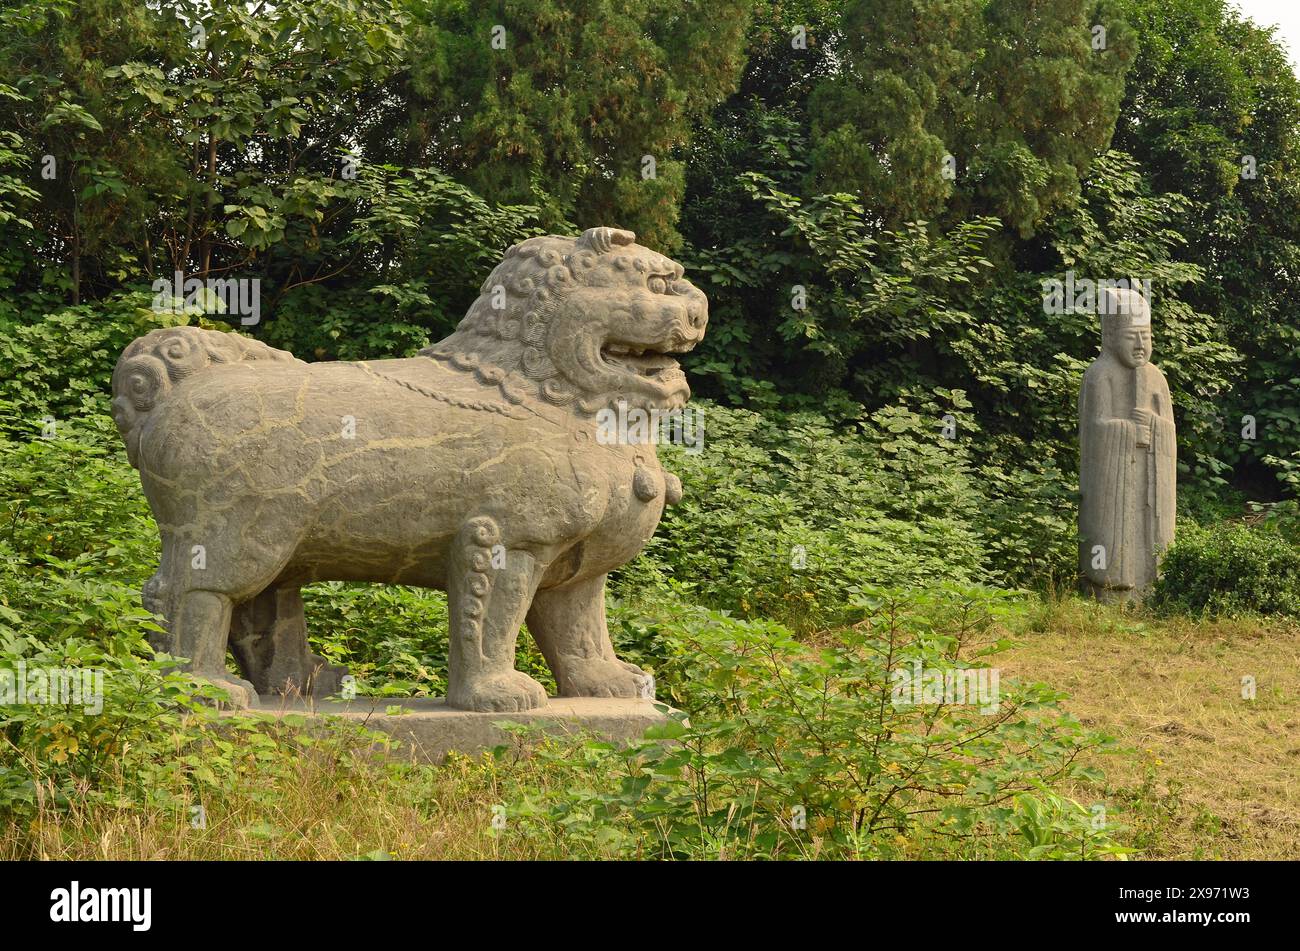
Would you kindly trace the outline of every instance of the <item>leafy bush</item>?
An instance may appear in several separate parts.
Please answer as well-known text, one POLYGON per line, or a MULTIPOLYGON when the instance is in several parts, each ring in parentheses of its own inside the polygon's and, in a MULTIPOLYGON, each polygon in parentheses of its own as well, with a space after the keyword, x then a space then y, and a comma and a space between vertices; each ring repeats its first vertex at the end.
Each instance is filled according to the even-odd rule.
POLYGON ((63 421, 88 412, 108 412, 111 375, 120 351, 138 335, 159 324, 148 308, 151 298, 143 293, 125 294, 98 304, 55 309, 47 312, 27 311, 9 316, 0 307, 0 365, 7 369, 0 377, 0 400, 9 403, 12 411, 33 423, 47 414, 63 421))
MULTIPOLYGON (((446 690, 448 624, 446 594, 441 591, 390 585, 383 586, 330 582, 311 585, 302 591, 313 649, 334 663, 345 665, 356 679, 358 694, 378 696, 445 696, 446 690)), ((520 634, 515 666, 537 679, 553 693, 555 682, 539 650, 526 634, 520 634)))
MULTIPOLYGON (((50 677, 53 671, 67 671, 79 679, 85 673, 97 672, 102 690, 93 700, 86 694, 41 697, 39 702, 18 702, 11 697, 0 707, 0 818, 32 817, 39 808, 129 797, 141 802, 150 800, 160 788, 159 775, 168 770, 188 712, 199 715, 198 697, 214 695, 212 687, 198 687, 188 676, 164 670, 170 658, 144 659, 143 633, 151 623, 141 618, 136 634, 115 639, 109 644, 75 636, 50 645, 0 622, 0 673, 10 687, 33 674, 50 677)), ((6 610, 3 615, 10 623, 16 619, 6 610)))
POLYGON ((670 446, 663 451, 664 464, 682 477, 685 493, 680 504, 668 509, 643 558, 615 573, 620 587, 629 591, 654 579, 672 579, 685 597, 747 617, 770 617, 803 632, 838 623, 855 591, 865 585, 925 585, 944 580, 1017 584, 1043 584, 1074 573, 1072 481, 1049 458, 1023 470, 1012 470, 976 447, 977 428, 961 391, 937 390, 933 395, 909 394, 908 399, 844 423, 813 412, 761 414, 699 401, 704 425, 704 451, 696 455, 670 446), (958 438, 944 438, 945 416, 950 416, 958 438))
POLYGON ((1124 853, 1092 811, 1051 791, 1050 785, 1070 777, 1097 778, 1075 762, 1084 750, 1108 748, 1109 738, 1086 732, 1057 706, 1062 696, 1040 685, 998 684, 995 710, 951 702, 900 702, 899 679, 916 669, 945 674, 982 669, 1007 646, 998 623, 1013 606, 1011 595, 989 589, 951 588, 931 594, 865 590, 855 602, 859 621, 813 649, 797 642, 779 624, 741 621, 721 613, 680 605, 663 608, 657 625, 670 653, 664 671, 674 700, 692 712, 625 749, 594 741, 578 751, 559 745, 541 753, 561 775, 543 792, 516 788, 510 814, 531 835, 552 839, 571 853, 643 858, 897 858, 920 854, 970 857, 1093 858, 1124 853))
POLYGON ((1245 613, 1300 615, 1300 547, 1272 527, 1229 523, 1204 528, 1192 524, 1180 525, 1177 537, 1164 556, 1152 604, 1163 611, 1183 611, 1213 615, 1231 615, 1245 613))
MULTIPOLYGON (((156 533, 134 471, 126 465, 120 448, 108 449, 105 444, 118 441, 111 420, 101 416, 88 416, 59 428, 51 440, 33 434, 8 440, 0 429, 0 635, 7 631, 54 649, 71 638, 82 638, 107 647, 129 637, 135 643, 142 628, 156 620, 140 605, 140 587, 156 566, 156 533)), ((5 404, 0 403, 0 418, 5 416, 5 404)))
MULTIPOLYGON (((259 333, 269 344, 289 350, 302 359, 361 359, 405 356, 452 331, 474 299, 480 284, 511 244, 548 231, 538 225, 538 208, 531 205, 501 205, 490 203, 435 169, 417 168, 400 171, 390 166, 366 166, 354 184, 345 182, 337 198, 350 197, 364 212, 339 241, 339 250, 352 257, 373 254, 385 261, 378 273, 350 283, 321 278, 319 283, 296 280, 272 286, 271 319, 259 333)), ((577 230, 559 222, 554 230, 577 230)), ((335 268, 319 265, 321 273, 332 273, 335 268)))
MULTIPOLYGON (((152 310, 153 294, 146 291, 123 291, 93 305, 41 307, 13 309, 0 299, 0 365, 7 370, 0 378, 0 430, 29 434, 46 415, 61 424, 111 412, 111 377, 120 353, 133 339, 159 327, 186 323, 228 331, 226 324, 204 317, 196 304, 177 314, 152 310)), ((119 442, 110 420, 108 430, 111 444, 119 442)))
POLYGON ((100 814, 130 814, 136 823, 162 820, 174 830, 202 828, 210 812, 268 848, 281 832, 267 821, 301 793, 299 776, 309 759, 338 783, 366 785, 386 778, 367 769, 378 748, 392 748, 391 739, 355 723, 329 716, 313 722, 295 713, 275 719, 218 716, 209 703, 225 692, 174 670, 175 659, 162 655, 150 658, 142 634, 150 622, 142 621, 135 636, 121 636, 108 645, 76 636, 49 646, 0 624, 0 674, 29 675, 35 670, 99 671, 101 691, 89 705, 85 695, 0 706, 0 825, 6 830, 5 845, 28 859, 46 824, 66 823, 79 833, 100 814))

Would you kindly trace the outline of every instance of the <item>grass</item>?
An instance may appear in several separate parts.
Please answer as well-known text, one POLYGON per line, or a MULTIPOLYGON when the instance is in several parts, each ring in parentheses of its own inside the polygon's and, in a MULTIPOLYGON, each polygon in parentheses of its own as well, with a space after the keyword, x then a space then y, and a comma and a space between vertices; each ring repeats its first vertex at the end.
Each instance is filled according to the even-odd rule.
POLYGON ((312 741, 291 727, 263 724, 259 729, 276 741, 274 753, 240 765, 235 778, 209 794, 196 796, 178 787, 178 801, 149 805, 105 802, 74 796, 68 808, 44 808, 30 828, 0 827, 0 860, 232 860, 445 859, 468 860, 566 858, 535 839, 522 839, 493 828, 494 808, 506 799, 506 785, 526 782, 544 788, 548 777, 525 761, 452 756, 438 769, 402 759, 400 751, 376 752, 371 746, 380 736, 341 722, 312 741), (192 807, 196 802, 203 805, 201 820, 192 807))
MULTIPOLYGON (((1124 829, 1118 839, 1141 850, 1135 859, 1300 859, 1300 624, 1288 621, 1159 619, 1068 598, 1035 603, 1015 620, 1016 646, 999 658, 1003 676, 1045 682, 1070 694, 1064 706, 1086 725, 1114 734, 1128 751, 1096 758, 1106 783, 1062 790, 1081 803, 1101 802, 1124 829), (1241 678, 1255 677, 1256 699, 1243 700, 1241 678)), ((376 735, 351 726, 305 734, 288 725, 261 726, 256 744, 251 736, 222 755, 222 776, 196 793, 192 778, 145 806, 74 794, 64 807, 44 806, 30 827, 0 826, 0 859, 518 859, 585 858, 563 844, 493 828, 494 807, 572 778, 534 759, 454 757, 438 768, 403 761, 400 751, 382 757, 371 750, 376 735), (188 811, 195 801, 203 803, 206 821, 196 828, 188 811)), ((926 841, 906 853, 924 859, 926 841)))
POLYGON ((1300 624, 1283 620, 1152 618, 1068 599, 1043 603, 1028 615, 1017 646, 1000 657, 1004 675, 1041 680, 1071 695, 1064 707, 1089 726, 1106 730, 1132 752, 1104 758, 1108 782, 1101 799, 1130 830, 1121 838, 1142 850, 1139 859, 1300 859, 1300 624), (1242 699, 1242 677, 1255 678, 1255 700, 1242 699))

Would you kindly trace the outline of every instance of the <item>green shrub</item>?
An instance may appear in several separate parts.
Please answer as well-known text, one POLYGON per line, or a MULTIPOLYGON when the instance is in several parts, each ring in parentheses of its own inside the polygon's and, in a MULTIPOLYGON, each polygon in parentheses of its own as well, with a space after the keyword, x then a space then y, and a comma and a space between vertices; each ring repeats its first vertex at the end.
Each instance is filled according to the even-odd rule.
POLYGON ((144 659, 147 649, 142 636, 150 622, 139 617, 138 633, 105 643, 75 636, 49 645, 10 626, 16 616, 4 611, 0 626, 0 673, 10 694, 0 706, 0 818, 32 817, 41 806, 59 808, 73 801, 94 803, 104 797, 149 802, 162 787, 158 777, 168 769, 187 715, 199 713, 198 697, 213 695, 213 687, 199 687, 186 675, 165 672, 166 658, 144 659), (20 703, 16 683, 34 675, 50 678, 53 671, 67 671, 80 682, 83 672, 98 675, 93 702, 89 693, 27 696, 20 703))
MULTIPOLYGON (((143 626, 156 619, 140 606, 140 588, 156 567, 157 535, 135 473, 125 462, 121 448, 105 448, 117 438, 111 419, 91 415, 60 426, 51 440, 32 434, 9 439, 0 430, 0 635, 7 629, 53 649, 69 639, 79 638, 107 645, 119 643, 124 636, 136 640, 143 626)), ((0 417, 7 407, 0 402, 0 417)))
POLYGON ((295 356, 308 361, 326 359, 358 360, 409 356, 429 341, 430 332, 411 311, 428 310, 432 302, 424 292, 407 288, 381 288, 388 293, 382 294, 371 288, 334 288, 321 285, 309 285, 292 290, 277 306, 275 316, 258 335, 269 345, 292 352, 295 356))
MULTIPOLYGON (((314 649, 333 663, 345 665, 356 679, 358 694, 386 697, 446 695, 448 628, 446 596, 442 591, 393 585, 374 585, 328 582, 308 586, 303 593, 310 638, 314 649)), ((519 636, 515 667, 537 679, 553 693, 556 686, 547 665, 527 633, 519 636)))
POLYGON ((843 614, 855 586, 924 584, 939 579, 977 580, 981 570, 981 543, 969 521, 980 503, 969 482, 963 445, 941 438, 938 411, 925 415, 902 406, 890 407, 847 429, 815 413, 756 413, 701 402, 705 434, 704 452, 694 454, 670 447, 663 449, 664 464, 682 477, 685 493, 680 505, 669 508, 645 556, 614 574, 632 587, 651 579, 672 578, 689 598, 748 617, 770 617, 804 632, 831 624, 843 614))
MULTIPOLYGON (((679 505, 668 508, 644 556, 614 573, 618 586, 633 589, 650 581, 672 579, 685 598, 746 617, 775 619, 801 633, 840 623, 855 591, 865 585, 922 586, 945 580, 1013 585, 1057 583, 1075 571, 1073 482, 1049 456, 1034 461, 1031 468, 1011 470, 981 450, 978 431, 960 391, 937 390, 933 395, 910 394, 907 399, 855 420, 837 422, 819 413, 752 412, 699 401, 705 436, 703 452, 692 454, 674 446, 662 449, 664 464, 682 477, 685 493, 679 505), (951 414, 958 438, 943 438, 943 417, 951 414)), ((1015 456, 1016 447, 1002 445, 999 459, 1015 456)))
POLYGON ((1191 524, 1180 525, 1178 535, 1162 560, 1160 577, 1155 587, 1153 606, 1166 612, 1179 611, 1217 616, 1247 613, 1300 615, 1300 547, 1272 526, 1250 526, 1238 523, 1227 523, 1204 528, 1191 524))
POLYGON ((901 858, 925 848, 927 857, 1091 858, 1124 854, 1100 814, 1053 792, 1050 785, 1068 778, 1098 778, 1075 762, 1083 751, 1109 747, 1108 737, 1086 732, 1057 706, 1062 696, 1040 685, 998 684, 995 709, 951 702, 898 703, 900 676, 916 669, 948 673, 981 669, 1005 646, 998 622, 1013 606, 1013 596, 991 589, 947 589, 929 594, 866 590, 855 601, 860 621, 813 650, 772 622, 745 622, 720 613, 682 605, 664 607, 656 625, 669 647, 664 673, 672 700, 691 712, 625 749, 595 741, 578 750, 561 744, 542 751, 555 775, 544 790, 518 788, 509 810, 512 825, 572 853, 634 858, 901 858))
POLYGON ((16 420, 25 422, 28 430, 47 414, 64 424, 87 414, 109 414, 111 402, 111 376, 120 352, 136 337, 179 318, 153 312, 150 292, 125 292, 91 305, 66 306, 54 310, 6 314, 0 310, 0 366, 6 369, 0 376, 0 403, 8 403, 9 419, 0 419, 0 426, 11 428, 16 420))
POLYGON ((340 774, 340 782, 376 782, 374 770, 363 770, 376 743, 392 748, 392 740, 351 721, 327 716, 310 729, 307 717, 293 714, 270 720, 254 717, 219 718, 210 703, 225 692, 174 670, 175 659, 162 655, 151 657, 142 636, 151 623, 139 617, 135 635, 121 635, 108 642, 71 637, 50 646, 4 624, 12 618, 0 610, 0 675, 10 684, 37 671, 98 672, 97 693, 66 696, 0 705, 0 823, 21 838, 57 816, 71 816, 73 826, 98 813, 132 813, 141 821, 154 821, 161 812, 176 829, 189 829, 197 819, 197 805, 219 816, 228 813, 228 804, 255 801, 262 815, 277 815, 284 800, 300 793, 295 780, 304 757, 317 755, 340 774))

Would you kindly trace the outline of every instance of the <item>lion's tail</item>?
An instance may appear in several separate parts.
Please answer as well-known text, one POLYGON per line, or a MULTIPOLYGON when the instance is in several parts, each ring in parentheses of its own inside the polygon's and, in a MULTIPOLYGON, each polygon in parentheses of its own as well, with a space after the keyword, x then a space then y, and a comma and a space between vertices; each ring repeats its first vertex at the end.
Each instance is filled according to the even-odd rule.
POLYGON ((129 463, 138 467, 138 452, 141 426, 151 411, 181 381, 214 365, 259 360, 295 361, 291 354, 239 335, 187 326, 155 330, 133 341, 123 352, 116 365, 112 379, 112 415, 126 446, 129 463))

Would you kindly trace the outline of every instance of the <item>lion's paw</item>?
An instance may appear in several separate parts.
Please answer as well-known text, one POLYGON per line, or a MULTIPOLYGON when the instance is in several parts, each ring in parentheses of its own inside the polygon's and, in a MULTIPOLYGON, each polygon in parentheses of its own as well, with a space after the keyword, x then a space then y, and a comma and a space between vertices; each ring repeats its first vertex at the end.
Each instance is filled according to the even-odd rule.
POLYGON ((482 712, 521 712, 538 708, 546 704, 547 696, 544 688, 535 680, 522 672, 511 670, 506 672, 467 679, 458 689, 449 691, 447 702, 451 707, 482 712))
POLYGON ((228 699, 211 699, 206 702, 220 710, 238 710, 255 709, 260 707, 260 700, 256 689, 251 682, 227 673, 217 674, 197 675, 200 679, 220 688, 226 692, 228 699))
POLYGON ((333 664, 324 658, 312 653, 310 660, 310 673, 307 679, 310 693, 317 697, 326 697, 335 695, 341 691, 345 678, 349 672, 348 667, 333 664))
POLYGON ((654 678, 635 665, 616 659, 590 658, 566 659, 562 673, 558 677, 560 695, 623 698, 654 698, 654 678))

